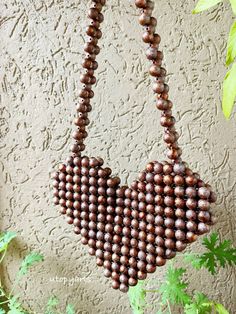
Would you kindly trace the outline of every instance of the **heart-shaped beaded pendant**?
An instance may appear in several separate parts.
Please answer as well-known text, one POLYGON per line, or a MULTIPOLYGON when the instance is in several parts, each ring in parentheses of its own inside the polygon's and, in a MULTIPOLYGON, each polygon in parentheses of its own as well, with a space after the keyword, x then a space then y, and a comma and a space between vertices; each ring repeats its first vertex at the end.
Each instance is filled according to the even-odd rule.
POLYGON ((135 5, 142 10, 139 21, 144 27, 143 41, 149 44, 146 54, 147 58, 152 62, 149 72, 155 79, 153 89, 157 96, 157 108, 162 111, 160 122, 164 129, 164 141, 168 149, 167 156, 170 161, 159 162, 155 161, 148 163, 145 170, 140 173, 137 180, 129 186, 121 186, 119 177, 113 177, 111 169, 103 166, 103 160, 99 158, 81 156, 81 152, 85 149, 84 140, 87 136, 86 127, 89 123, 88 114, 91 110, 90 100, 93 96, 92 86, 96 81, 94 73, 98 66, 95 59, 100 50, 97 44, 102 34, 99 27, 103 19, 101 11, 106 0, 93 0, 87 16, 92 19, 85 32, 90 37, 84 48, 86 56, 83 62, 85 73, 81 75, 80 81, 84 84, 79 94, 80 98, 77 108, 78 115, 74 122, 78 129, 72 134, 75 141, 71 148, 72 154, 65 163, 59 166, 59 170, 53 174, 54 198, 54 203, 60 206, 60 212, 67 216, 67 222, 74 226, 74 233, 81 235, 81 242, 89 247, 89 253, 96 256, 96 265, 104 267, 104 276, 112 278, 112 287, 127 293, 129 286, 135 286, 139 280, 145 279, 148 273, 153 273, 157 266, 162 266, 178 252, 183 251, 188 243, 194 242, 198 236, 207 232, 213 220, 210 210, 210 203, 216 202, 216 197, 209 184, 204 183, 196 172, 195 174, 180 157, 182 152, 177 143, 178 135, 175 129, 175 120, 172 114, 172 103, 168 98, 168 86, 165 82, 166 70, 161 66, 163 55, 158 49, 161 37, 155 33, 156 19, 151 14, 153 7, 153 2, 149 0, 136 0, 135 5))
POLYGON ((198 235, 208 232, 208 227, 211 223, 210 203, 215 201, 215 196, 210 187, 206 184, 183 163, 172 164, 167 162, 160 163, 155 161, 148 164, 145 171, 141 172, 137 181, 132 182, 131 187, 121 186, 119 177, 111 177, 111 168, 103 168, 103 160, 99 158, 83 157, 70 157, 68 163, 60 165, 60 171, 54 174, 55 204, 60 204, 60 212, 67 216, 67 222, 74 225, 74 233, 82 235, 82 243, 89 245, 89 253, 97 257, 97 266, 104 266, 104 276, 112 278, 112 287, 126 292, 129 286, 137 285, 137 279, 145 279, 148 273, 154 272, 157 266, 165 265, 167 259, 173 258, 177 251, 183 251, 188 243, 195 241, 198 235))

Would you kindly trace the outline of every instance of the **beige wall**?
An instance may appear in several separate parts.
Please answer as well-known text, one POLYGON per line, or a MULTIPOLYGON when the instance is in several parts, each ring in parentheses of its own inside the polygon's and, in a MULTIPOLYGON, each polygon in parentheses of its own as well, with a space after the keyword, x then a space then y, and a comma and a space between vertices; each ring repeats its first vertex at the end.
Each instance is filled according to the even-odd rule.
MULTIPOLYGON (((39 314, 49 295, 54 293, 64 301, 69 300, 75 304, 80 314, 130 313, 127 296, 111 289, 101 272, 80 242, 80 238, 74 234, 52 204, 49 174, 59 161, 64 161, 69 152, 72 117, 75 113, 74 106, 78 93, 82 47, 86 22, 87 1, 57 0, 2 0, 0 5, 2 14, 1 31, 1 92, 2 96, 0 128, 1 144, 1 217, 0 230, 16 230, 20 235, 11 248, 4 274, 5 282, 9 287, 21 258, 30 249, 41 251, 46 257, 45 261, 22 286, 24 302, 39 314), (81 277, 80 282, 71 286, 51 281, 54 276, 69 278, 81 277)), ((236 136, 235 117, 228 121, 224 119, 220 107, 220 84, 225 72, 224 63, 227 33, 232 22, 231 11, 228 5, 216 7, 213 12, 196 16, 190 15, 195 1, 156 0, 155 15, 158 19, 158 29, 162 37, 162 45, 165 55, 165 62, 169 75, 170 91, 181 137, 180 142, 183 148, 183 157, 202 175, 203 179, 212 183, 220 196, 214 210, 220 221, 215 227, 222 236, 234 239, 235 217, 236 136)), ((164 160, 161 130, 158 121, 160 113, 156 110, 147 72, 148 65, 144 58, 141 30, 137 23, 137 12, 131 1, 109 0, 105 10, 104 37, 101 43, 102 52, 99 56, 99 80, 93 105, 87 154, 103 157, 124 182, 131 182, 148 161, 153 159, 164 160)), ((234 313, 236 312, 235 273, 230 269, 225 269, 215 279, 203 271, 200 276, 201 287, 210 297, 219 299, 234 313)), ((194 272, 189 274, 193 280, 192 287, 199 289, 199 278, 194 272)), ((160 268, 151 278, 162 277, 165 268, 160 268)), ((198 244, 191 247, 197 250, 198 244)))

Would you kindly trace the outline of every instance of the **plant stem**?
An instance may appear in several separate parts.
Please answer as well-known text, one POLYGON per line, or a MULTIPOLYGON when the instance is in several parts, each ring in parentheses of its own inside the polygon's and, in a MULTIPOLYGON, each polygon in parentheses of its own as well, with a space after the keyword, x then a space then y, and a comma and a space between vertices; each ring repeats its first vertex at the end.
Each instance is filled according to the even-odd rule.
POLYGON ((9 293, 9 299, 10 299, 16 286, 18 285, 20 278, 21 277, 17 276, 15 281, 14 281, 11 289, 9 293))
POLYGON ((160 291, 156 289, 152 290, 145 290, 147 289, 143 290, 148 293, 155 293, 160 291))
POLYGON ((169 312, 169 314, 172 314, 172 311, 171 310, 169 301, 167 299, 167 304, 169 312))
POLYGON ((6 254, 7 250, 4 250, 4 251, 0 260, 0 264, 1 264, 6 254))

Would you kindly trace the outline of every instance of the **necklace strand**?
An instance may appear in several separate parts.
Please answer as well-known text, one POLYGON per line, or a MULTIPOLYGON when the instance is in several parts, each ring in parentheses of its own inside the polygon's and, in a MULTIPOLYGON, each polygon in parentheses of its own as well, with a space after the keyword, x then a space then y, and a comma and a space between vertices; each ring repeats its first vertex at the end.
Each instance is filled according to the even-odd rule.
MULTIPOLYGON (((179 136, 175 129, 175 119, 172 114, 172 103, 168 98, 169 86, 165 83, 166 71, 162 66, 163 54, 158 48, 161 40, 159 35, 155 31, 157 22, 156 18, 152 16, 154 5, 153 1, 145 0, 136 0, 135 4, 140 10, 139 23, 143 26, 144 30, 142 37, 143 41, 148 45, 146 52, 147 59, 152 62, 149 73, 154 79, 153 88, 154 93, 157 95, 156 106, 162 112, 160 120, 160 124, 164 127, 164 134, 163 138, 168 149, 167 156, 172 161, 179 161, 182 152, 178 145, 177 141, 179 136)), ((105 0, 93 0, 90 8, 88 12, 88 16, 90 20, 89 24, 86 29, 86 34, 88 35, 88 39, 84 46, 85 56, 81 66, 85 69, 85 73, 81 75, 80 80, 82 84, 82 88, 79 92, 79 102, 76 108, 78 113, 78 114, 74 121, 77 128, 73 133, 73 137, 75 141, 71 148, 72 153, 79 155, 85 148, 84 141, 88 135, 86 131, 86 127, 89 123, 88 114, 92 109, 90 101, 94 96, 94 93, 91 87, 96 83, 95 70, 99 67, 96 58, 100 51, 98 44, 98 40, 102 37, 100 26, 104 19, 102 12, 101 14, 102 9, 105 4, 105 0)))

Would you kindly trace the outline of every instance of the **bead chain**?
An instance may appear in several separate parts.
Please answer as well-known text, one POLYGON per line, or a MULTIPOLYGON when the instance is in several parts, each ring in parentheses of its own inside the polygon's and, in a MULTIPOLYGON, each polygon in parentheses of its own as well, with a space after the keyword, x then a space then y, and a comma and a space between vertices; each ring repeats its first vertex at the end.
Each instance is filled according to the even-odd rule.
MULTIPOLYGON (((157 20, 151 16, 154 6, 153 1, 147 0, 135 0, 135 4, 140 10, 139 22, 144 28, 144 32, 142 38, 145 43, 150 44, 146 51, 146 58, 152 62, 152 64, 149 70, 150 75, 155 78, 153 86, 153 90, 157 95, 157 101, 156 105, 158 109, 162 111, 160 123, 164 128, 164 136, 163 138, 168 148, 167 157, 171 160, 176 161, 180 161, 180 157, 182 152, 178 145, 177 141, 179 136, 175 129, 175 119, 172 114, 172 103, 168 98, 169 86, 165 83, 166 71, 161 65, 163 58, 163 53, 158 49, 161 38, 155 31, 157 20)), ((79 103, 76 108, 78 113, 77 117, 75 118, 74 122, 78 129, 72 133, 75 141, 71 148, 72 153, 79 155, 85 148, 84 141, 87 136, 86 127, 89 123, 88 114, 91 110, 90 99, 94 97, 94 92, 92 90, 92 85, 96 84, 96 80, 94 73, 98 66, 96 61, 96 57, 101 50, 97 44, 102 35, 100 28, 100 24, 103 22, 104 18, 101 12, 106 0, 94 0, 88 12, 88 16, 91 20, 86 29, 86 34, 89 36, 84 48, 86 54, 82 65, 86 72, 80 76, 80 82, 84 84, 79 92, 79 103)))

